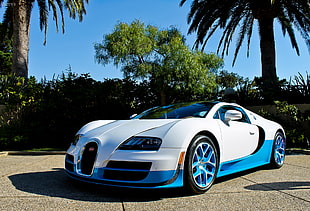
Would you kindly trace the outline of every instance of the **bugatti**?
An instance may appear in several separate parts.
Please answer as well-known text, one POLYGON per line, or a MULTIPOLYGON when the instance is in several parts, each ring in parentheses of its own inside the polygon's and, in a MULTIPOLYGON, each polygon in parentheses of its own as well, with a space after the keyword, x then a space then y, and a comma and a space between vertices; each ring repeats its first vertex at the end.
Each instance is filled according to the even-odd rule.
POLYGON ((91 122, 82 127, 77 133, 75 139, 67 151, 65 158, 65 168, 68 175, 74 179, 86 182, 112 186, 138 188, 168 188, 183 187, 188 191, 195 194, 203 193, 209 189, 217 178, 267 164, 275 168, 281 168, 284 162, 286 141, 284 129, 277 123, 266 119, 234 103, 216 102, 193 102, 154 107, 134 116, 128 120, 100 120, 91 122))

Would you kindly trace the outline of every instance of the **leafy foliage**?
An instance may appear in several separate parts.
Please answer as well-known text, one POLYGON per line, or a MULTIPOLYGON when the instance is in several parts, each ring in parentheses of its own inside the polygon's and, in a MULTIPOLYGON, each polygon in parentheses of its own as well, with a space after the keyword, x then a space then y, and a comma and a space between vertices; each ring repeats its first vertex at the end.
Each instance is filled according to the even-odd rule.
POLYGON ((145 83, 140 86, 135 82, 130 80, 111 79, 107 79, 103 82, 94 81, 88 74, 79 75, 70 72, 50 81, 44 80, 38 83, 34 78, 29 79, 27 84, 21 82, 25 79, 14 76, 3 76, 2 84, 7 84, 1 87, 1 103, 5 103, 7 110, 1 114, 0 129, 1 134, 0 143, 0 149, 13 149, 51 146, 64 148, 68 146, 72 139, 75 133, 80 127, 88 122, 99 119, 126 119, 133 113, 139 112, 152 104, 154 100, 148 89, 144 89, 145 83), (141 102, 146 102, 142 106, 141 102))
POLYGON ((277 80, 273 87, 266 87, 262 79, 263 78, 256 77, 252 80, 247 79, 249 78, 244 78, 235 73, 229 73, 226 71, 220 71, 217 75, 217 79, 218 89, 217 98, 221 100, 225 100, 225 91, 229 88, 233 89, 233 93, 232 99, 228 100, 244 105, 263 105, 272 104, 276 101, 286 101, 290 104, 295 104, 310 103, 310 97, 309 93, 310 87, 310 77, 308 73, 304 76, 300 73, 289 81, 284 80, 277 80))
POLYGON ((276 121, 281 124, 284 128, 286 133, 287 139, 287 146, 289 147, 293 147, 310 148, 309 144, 307 135, 308 135, 305 126, 307 124, 304 122, 309 120, 310 116, 308 112, 302 113, 300 111, 296 106, 288 104, 286 101, 275 101, 274 103, 276 107, 276 113, 272 114, 263 110, 260 110, 259 113, 263 116, 269 119, 276 121))
POLYGON ((138 21, 135 21, 130 24, 123 23, 119 23, 111 34, 105 35, 103 42, 95 44, 96 56, 96 60, 103 65, 113 62, 116 66, 121 65, 121 69, 126 77, 130 77, 136 79, 144 79, 150 82, 154 91, 161 96, 161 103, 166 105, 166 97, 169 92, 176 91, 187 93, 191 92, 193 95, 202 94, 205 92, 210 93, 215 87, 215 79, 212 70, 216 70, 223 65, 223 61, 214 54, 206 54, 196 51, 192 51, 185 45, 183 37, 177 29, 173 28, 166 30, 162 30, 150 25, 145 26, 144 24, 138 21))
POLYGON ((295 78, 291 81, 290 82, 288 86, 289 91, 295 96, 294 98, 304 99, 306 103, 310 103, 310 76, 307 72, 305 77, 300 73, 298 73, 298 75, 294 77, 295 78))

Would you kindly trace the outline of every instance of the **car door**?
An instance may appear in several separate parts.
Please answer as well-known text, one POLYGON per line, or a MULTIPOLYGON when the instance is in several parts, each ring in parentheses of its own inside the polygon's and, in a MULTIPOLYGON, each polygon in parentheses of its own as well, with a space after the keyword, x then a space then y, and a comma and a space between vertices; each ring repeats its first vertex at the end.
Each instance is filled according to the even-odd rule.
POLYGON ((235 106, 222 106, 216 113, 213 118, 216 119, 221 131, 222 139, 222 147, 221 160, 222 162, 234 160, 247 156, 253 153, 256 149, 258 145, 259 135, 259 131, 257 125, 252 125, 247 115, 243 109, 239 107, 235 106), (241 112, 242 116, 240 119, 236 120, 225 121, 225 113, 232 110, 241 112))

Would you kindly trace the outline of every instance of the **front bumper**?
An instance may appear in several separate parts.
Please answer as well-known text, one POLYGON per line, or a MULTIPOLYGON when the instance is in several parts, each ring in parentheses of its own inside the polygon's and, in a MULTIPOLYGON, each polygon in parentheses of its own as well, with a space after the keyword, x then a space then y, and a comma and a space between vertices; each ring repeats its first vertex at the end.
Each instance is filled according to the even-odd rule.
POLYGON ((116 150, 107 160, 103 160, 101 155, 100 148, 96 154, 95 159, 85 162, 85 159, 91 159, 91 156, 85 156, 85 154, 82 150, 87 150, 87 146, 80 150, 68 150, 65 160, 65 168, 68 175, 73 178, 81 181, 112 186, 142 188, 166 188, 179 187, 183 186, 183 162, 184 154, 182 155, 179 149, 161 149, 158 151, 145 151, 123 150, 116 150), (82 163, 87 163, 87 169, 90 169, 88 165, 91 165, 91 171, 83 169, 85 164, 82 163))

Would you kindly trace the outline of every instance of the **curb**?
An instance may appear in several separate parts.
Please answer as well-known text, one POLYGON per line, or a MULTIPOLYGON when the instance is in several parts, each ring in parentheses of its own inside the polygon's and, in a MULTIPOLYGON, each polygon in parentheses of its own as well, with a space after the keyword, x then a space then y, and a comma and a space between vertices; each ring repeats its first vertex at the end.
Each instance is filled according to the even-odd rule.
POLYGON ((0 157, 5 156, 9 155, 8 154, 7 152, 0 152, 0 157))
POLYGON ((8 151, 6 152, 0 152, 0 156, 3 155, 1 156, 12 155, 64 155, 67 153, 64 151, 8 151))
POLYGON ((291 149, 287 149, 286 152, 287 155, 301 154, 310 155, 310 150, 303 150, 291 149))

